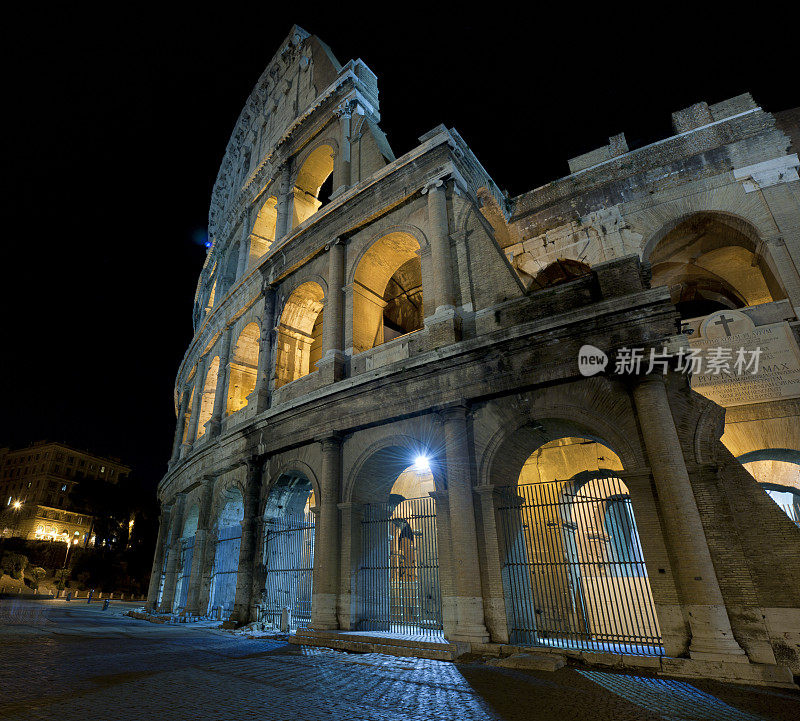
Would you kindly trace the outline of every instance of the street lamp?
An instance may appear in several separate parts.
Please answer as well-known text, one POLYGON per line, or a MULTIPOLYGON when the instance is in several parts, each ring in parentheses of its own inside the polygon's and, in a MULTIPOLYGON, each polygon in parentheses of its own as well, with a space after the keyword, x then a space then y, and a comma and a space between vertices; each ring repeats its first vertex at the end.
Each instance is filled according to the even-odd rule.
POLYGON ((19 499, 13 502, 12 506, 14 513, 14 521, 11 535, 13 536, 17 534, 20 516, 19 512, 23 504, 19 499))

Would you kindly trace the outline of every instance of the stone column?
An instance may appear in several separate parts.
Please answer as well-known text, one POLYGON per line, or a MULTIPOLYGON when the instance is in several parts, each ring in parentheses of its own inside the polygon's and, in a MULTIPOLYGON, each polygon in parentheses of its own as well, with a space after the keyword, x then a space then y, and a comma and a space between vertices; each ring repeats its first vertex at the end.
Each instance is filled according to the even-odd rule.
POLYGON ((448 502, 449 508, 454 598, 456 614, 456 628, 452 640, 483 643, 488 641, 489 635, 485 626, 475 516, 473 501, 473 488, 470 456, 468 443, 467 420, 468 409, 464 406, 453 406, 440 412, 444 428, 448 502))
POLYGON ((248 230, 248 218, 246 212, 242 221, 242 233, 239 248, 239 252, 236 275, 237 279, 241 278, 246 274, 250 252, 249 244, 250 236, 248 230))
POLYGON ((293 198, 293 189, 290 188, 290 172, 289 161, 285 161, 279 168, 279 177, 277 207, 276 232, 275 239, 279 242, 291 229, 292 210, 293 198))
POLYGON ((337 108, 336 113, 339 119, 340 133, 340 149, 335 159, 334 178, 334 190, 331 199, 344 192, 352 184, 351 161, 351 148, 350 144, 352 108, 350 102, 346 101, 337 108))
POLYGON ((322 460, 320 478, 320 492, 321 498, 317 499, 317 512, 315 533, 312 604, 312 625, 318 629, 338 629, 337 606, 337 596, 339 589, 339 523, 338 507, 341 469, 341 438, 334 435, 321 439, 322 451, 322 460))
POLYGON ((242 532, 235 598, 232 619, 241 624, 247 623, 250 618, 250 611, 252 602, 253 580, 255 561, 256 534, 258 529, 258 510, 261 488, 263 461, 261 457, 254 457, 247 460, 247 478, 244 499, 244 511, 242 523, 242 532))
POLYGON ((203 479, 204 486, 199 505, 199 511, 198 526, 195 535, 192 563, 189 580, 189 590, 187 596, 187 612, 194 615, 204 615, 205 610, 201 601, 203 588, 205 579, 208 574, 207 563, 209 533, 213 525, 214 520, 211 516, 215 483, 215 479, 211 476, 203 479))
POLYGON ((208 359, 208 354, 201 357, 198 361, 195 376, 195 382, 194 393, 192 401, 192 410, 187 433, 185 445, 187 450, 191 448, 197 437, 197 430, 204 386, 208 359))
POLYGON ((480 498, 483 539, 485 546, 486 570, 486 582, 487 592, 485 602, 485 620, 493 642, 509 643, 507 616, 505 606, 505 596, 502 577, 501 550, 504 545, 499 537, 497 518, 497 510, 499 499, 497 489, 493 486, 478 486, 476 490, 480 498))
POLYGON ((188 387, 184 387, 179 407, 176 426, 176 430, 170 464, 174 464, 179 460, 181 448, 183 440, 183 436, 186 425, 186 417, 191 389, 188 387))
POLYGON ((428 196, 428 220, 434 280, 434 296, 432 305, 436 314, 440 314, 440 309, 445 311, 454 307, 454 297, 448 220, 447 211, 446 188, 443 180, 439 179, 428 184, 424 190, 428 196))
POLYGON ((163 505, 160 517, 159 529, 151 575, 148 590, 146 608, 150 609, 154 609, 158 601, 158 593, 162 568, 165 555, 168 551, 166 544, 168 538, 171 513, 171 508, 163 505))
POLYGON ((177 569, 181 548, 181 537, 185 504, 185 494, 179 494, 175 502, 175 506, 172 515, 172 532, 168 551, 164 587, 160 607, 160 611, 171 612, 172 610, 177 581, 177 569))
POLYGON ((209 439, 213 439, 220 434, 222 422, 227 405, 227 400, 230 371, 231 337, 231 326, 225 328, 221 346, 220 360, 212 414, 206 428, 209 439))
POLYGON ((632 391, 639 423, 659 499, 659 504, 666 534, 671 548, 683 607, 687 611, 692 637, 689 649, 691 657, 699 660, 748 662, 746 656, 733 636, 727 611, 712 561, 699 512, 697 507, 672 413, 663 376, 650 374, 639 381, 632 391))
POLYGON ((341 513, 340 538, 341 539, 339 600, 337 605, 339 628, 346 630, 355 630, 358 619, 358 593, 357 578, 361 548, 361 535, 362 505, 354 503, 342 503, 337 505, 341 513))
POLYGON ((275 330, 275 321, 274 317, 275 305, 275 289, 265 281, 262 288, 262 293, 264 301, 264 308, 261 320, 261 330, 256 383, 255 389, 248 398, 248 402, 255 405, 256 413, 263 411, 270 406, 270 378, 272 349, 275 330))
POLYGON ((345 376, 346 357, 343 352, 344 340, 343 334, 344 322, 343 310, 344 302, 344 281, 345 245, 343 241, 337 238, 330 245, 328 251, 329 266, 328 271, 328 291, 325 303, 323 318, 323 332, 322 336, 323 356, 317 364, 323 384, 341 380, 345 376))

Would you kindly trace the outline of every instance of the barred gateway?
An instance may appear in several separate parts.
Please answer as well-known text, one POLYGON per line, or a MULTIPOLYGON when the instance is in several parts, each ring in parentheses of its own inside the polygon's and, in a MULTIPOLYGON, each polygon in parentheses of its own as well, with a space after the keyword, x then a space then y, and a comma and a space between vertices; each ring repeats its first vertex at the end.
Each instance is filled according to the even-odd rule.
POLYGON ((164 612, 262 622, 309 634, 411 635, 460 652, 503 653, 509 644, 657 657, 666 672, 788 685, 800 669, 800 530, 779 506, 800 497, 800 352, 796 343, 800 302, 800 220, 797 112, 770 114, 745 95, 711 106, 703 103, 673 114, 674 136, 631 152, 620 135, 607 146, 569 161, 571 175, 515 198, 503 194, 456 131, 439 125, 403 156, 395 157, 380 123, 377 78, 360 59, 341 65, 322 41, 295 27, 256 85, 234 129, 215 187, 209 217, 210 250, 199 280, 194 308, 194 336, 175 379, 177 426, 170 466, 159 487, 162 519, 148 604, 164 612), (726 343, 729 334, 750 348, 763 341, 781 361, 741 392, 726 379, 693 390, 683 373, 615 375, 612 362, 622 348, 661 349, 726 343), (588 376, 580 371, 577 351, 588 344, 612 360, 604 371, 588 376))

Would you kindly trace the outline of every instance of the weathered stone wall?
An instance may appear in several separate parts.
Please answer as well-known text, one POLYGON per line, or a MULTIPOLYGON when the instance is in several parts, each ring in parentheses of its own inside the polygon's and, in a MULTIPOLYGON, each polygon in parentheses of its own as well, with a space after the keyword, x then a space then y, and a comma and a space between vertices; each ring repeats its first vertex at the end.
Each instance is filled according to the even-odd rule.
MULTIPOLYGON (((264 122, 283 131, 261 136, 259 169, 234 181, 230 171, 245 145, 233 139, 211 205, 213 246, 199 283, 195 336, 179 369, 175 393, 178 422, 173 457, 158 490, 171 532, 162 534, 154 568, 168 559, 163 608, 173 607, 179 542, 187 511, 200 509, 189 606, 200 611, 208 601, 214 516, 227 489, 237 486, 245 502, 236 612, 239 622, 249 619, 264 583, 263 527, 270 491, 288 476, 306 479, 313 491, 317 541, 312 619, 318 628, 356 628, 361 507, 365 503, 386 499, 394 481, 421 452, 429 457, 436 490, 437 540, 445 635, 452 640, 480 644, 508 641, 502 541, 498 534, 497 487, 515 486, 530 455, 547 442, 568 436, 596 440, 616 453, 634 510, 665 649, 670 656, 688 655, 709 673, 714 664, 785 664, 798 671, 799 531, 721 444, 725 411, 690 390, 685 377, 670 372, 666 383, 612 372, 619 348, 672 346, 682 327, 667 287, 650 287, 649 255, 666 233, 691 214, 712 212, 734 217, 769 264, 792 306, 800 285, 795 267, 800 209, 791 207, 798 185, 789 160, 783 177, 768 163, 786 157, 789 136, 747 96, 675 114, 676 137, 629 152, 623 138, 571 162, 572 175, 514 199, 504 199, 457 133, 440 126, 421 138, 419 146, 396 160, 377 124, 377 83, 362 62, 339 66, 326 46, 296 30, 267 77, 299 78, 264 122), (418 256, 422 280, 423 328, 382 344, 383 283, 418 256), (333 148, 334 195, 295 228, 291 224, 297 171, 322 143, 333 148), (229 397, 231 346, 250 322, 260 329, 255 386, 244 407, 233 413, 215 399, 229 397), (320 300, 307 296, 293 311, 289 300, 303 284, 314 282, 323 295, 320 359, 302 376, 282 374, 296 359, 284 337, 311 338, 302 318, 320 300), (253 257, 251 230, 265 198, 275 196, 275 234, 263 256, 253 257), (540 269, 558 258, 580 261, 575 278, 548 288, 532 281, 540 269), (612 358, 605 372, 588 379, 578 372, 577 351, 589 343, 612 358), (221 358, 206 432, 198 439, 199 401, 211 361, 221 358), (279 105, 295 93, 292 113, 279 105), (232 255, 244 259, 231 277, 232 255), (207 299, 218 282, 213 306, 207 299)), ((732 434, 750 432, 743 424, 776 424, 773 439, 783 434, 777 412, 793 406, 788 401, 779 407, 732 412, 732 434)), ((249 102, 248 121, 237 128, 258 127, 258 108, 249 102)))

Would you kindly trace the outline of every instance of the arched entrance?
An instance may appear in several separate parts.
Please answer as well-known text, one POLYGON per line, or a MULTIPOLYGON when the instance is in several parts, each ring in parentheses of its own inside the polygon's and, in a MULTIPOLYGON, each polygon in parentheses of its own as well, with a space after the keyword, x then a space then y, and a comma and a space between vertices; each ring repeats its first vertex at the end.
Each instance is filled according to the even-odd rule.
POLYGON ((424 316, 421 261, 419 255, 420 246, 417 240, 407 233, 393 232, 381 238, 371 245, 358 262, 354 277, 353 290, 353 338, 354 352, 361 352, 422 328, 424 316))
POLYGON ((304 283, 294 290, 286 301, 277 329, 277 349, 275 373, 275 387, 279 388, 284 385, 316 371, 316 362, 322 357, 322 339, 324 292, 321 286, 312 280, 304 283))
POLYGON ((359 528, 360 541, 354 549, 358 555, 356 582, 357 597, 355 626, 357 630, 406 635, 441 636, 443 632, 442 608, 435 499, 429 495, 436 489, 429 459, 421 449, 409 455, 408 449, 391 447, 376 451, 362 467, 358 476, 364 481, 356 486, 354 498, 362 501, 359 528))
POLYGON ((620 477, 622 463, 609 447, 590 438, 562 437, 541 445, 525 462, 515 485, 501 488, 498 508, 503 582, 510 643, 542 645, 643 654, 662 654, 661 636, 628 488, 620 477))
POLYGON ((683 319, 699 317, 724 309, 734 309, 761 304, 784 298, 785 294, 764 255, 757 254, 757 244, 753 237, 754 231, 736 219, 713 213, 697 213, 677 224, 655 245, 649 257, 652 268, 652 286, 669 286, 672 299, 683 319))
POLYGON ((180 539, 176 586, 173 603, 173 612, 177 613, 186 609, 187 604, 193 558, 195 535, 197 530, 199 517, 199 507, 194 504, 186 515, 180 539))
POLYGON ((800 452, 792 449, 766 448, 747 453, 737 458, 770 497, 787 515, 794 522, 800 526, 800 452))
POLYGON ((233 612, 235 597, 242 533, 242 522, 244 515, 244 505, 241 491, 234 486, 225 493, 225 502, 216 524, 216 539, 209 597, 208 614, 215 619, 227 620, 233 612))
POLYGON ((262 550, 262 560, 265 570, 265 584, 261 594, 262 598, 260 618, 276 627, 291 630, 308 627, 311 617, 313 561, 315 523, 313 510, 314 496, 310 480, 301 472, 283 473, 272 488, 266 501, 264 515, 264 542, 262 550))

